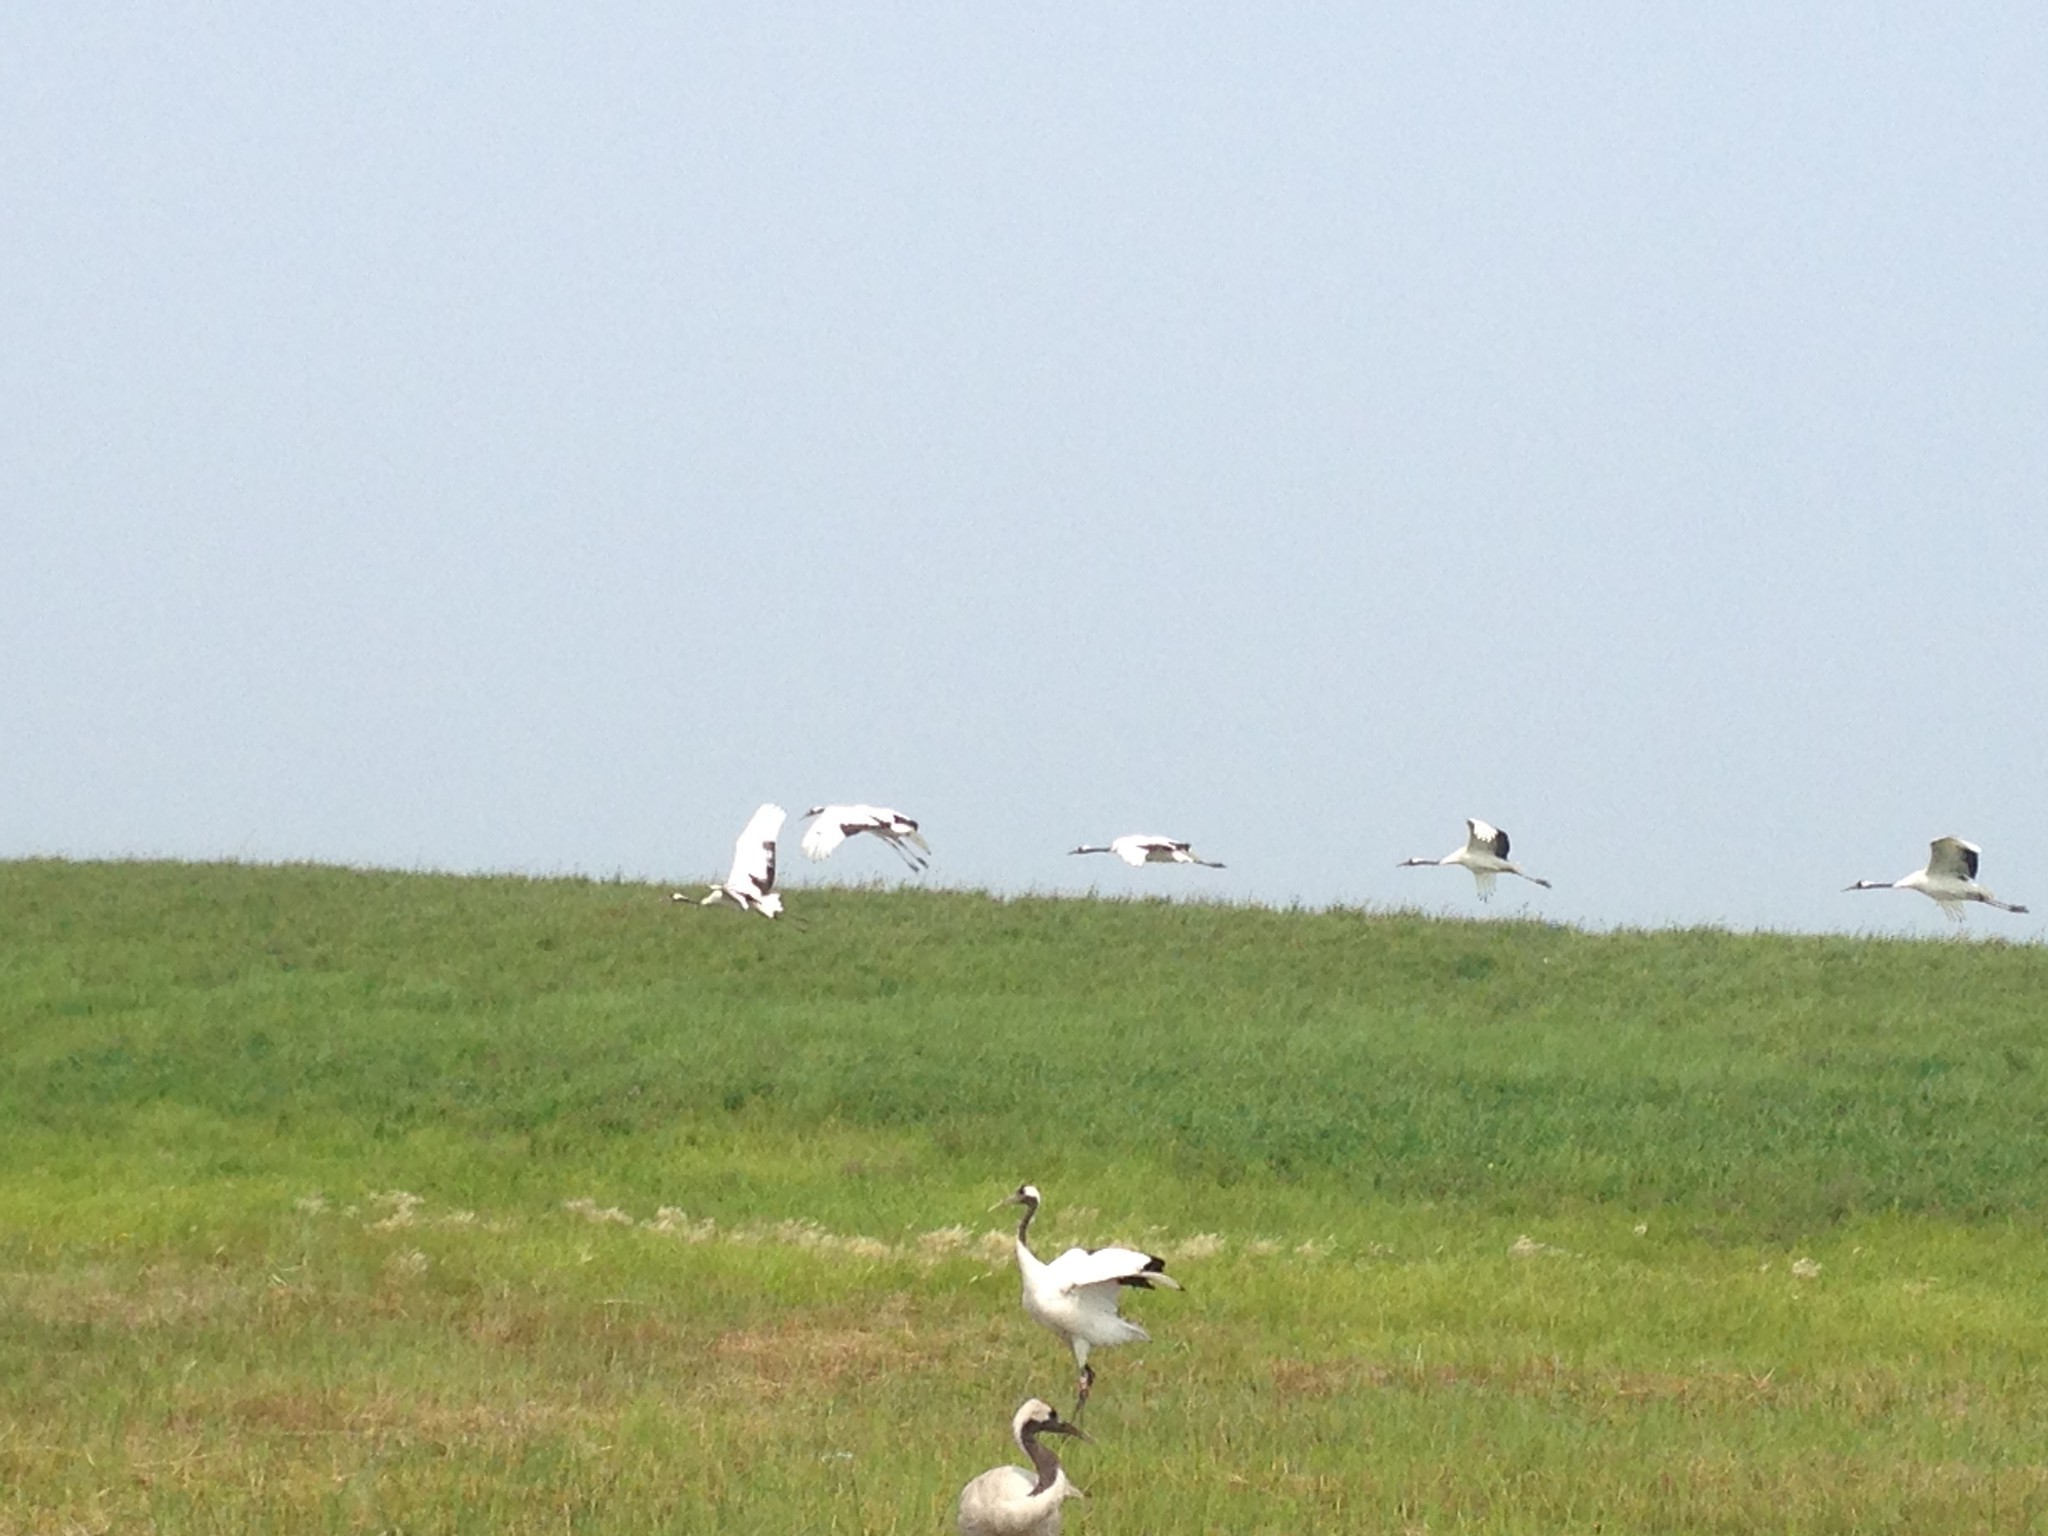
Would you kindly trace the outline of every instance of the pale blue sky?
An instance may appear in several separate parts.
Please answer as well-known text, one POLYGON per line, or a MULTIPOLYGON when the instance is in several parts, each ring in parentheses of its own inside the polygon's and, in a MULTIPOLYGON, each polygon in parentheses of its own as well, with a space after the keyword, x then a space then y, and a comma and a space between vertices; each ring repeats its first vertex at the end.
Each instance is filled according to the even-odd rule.
MULTIPOLYGON (((1493 908, 1578 922, 1947 930, 1931 902, 1839 887, 1917 869, 1941 832, 1983 843, 1987 884, 2048 914, 2043 661, 2048 638, 2048 14, 2036 5, 1533 6, 510 6, 495 8, 29 5, 0 39, 0 402, 7 559, 0 566, 0 855, 233 857, 664 878, 716 874, 755 803, 872 798, 923 818, 943 883, 1477 909, 1464 873, 1392 867, 1454 846, 1468 814, 1498 822, 1555 892, 1505 887, 1493 908), (1229 870, 1132 870, 1063 851, 1130 830, 1183 835, 1229 870)), ((853 843, 825 871, 895 878, 888 852, 853 843)), ((2040 938, 2048 917, 1975 912, 1972 931, 2040 938)))

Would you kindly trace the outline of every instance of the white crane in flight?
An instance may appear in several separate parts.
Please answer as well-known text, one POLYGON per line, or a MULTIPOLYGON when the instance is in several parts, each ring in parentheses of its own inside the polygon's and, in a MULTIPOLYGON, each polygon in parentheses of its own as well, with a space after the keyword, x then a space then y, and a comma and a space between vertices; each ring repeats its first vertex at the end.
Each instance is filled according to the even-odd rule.
POLYGON ((1467 819, 1468 838, 1463 846, 1440 858, 1414 857, 1405 860, 1395 867, 1442 866, 1463 866, 1473 873, 1479 899, 1488 900, 1493 895, 1497 875, 1512 874, 1549 889, 1551 881, 1528 873, 1507 859, 1511 843, 1507 833, 1478 819, 1467 819))
POLYGON ((1952 835, 1932 840, 1927 866, 1892 882, 1861 880, 1844 889, 1851 890, 1899 889, 1917 891, 1934 900, 1952 921, 1962 922, 1965 902, 1979 902, 2010 913, 2026 914, 2027 907, 2004 902, 1976 882, 1981 854, 1979 846, 1952 835))
MULTIPOLYGON (((706 906, 729 900, 744 910, 757 911, 771 920, 783 911, 781 896, 774 891, 777 840, 787 815, 782 807, 768 802, 756 810, 737 839, 731 869, 724 883, 715 883, 698 904, 706 906)), ((672 893, 673 901, 689 900, 686 892, 672 893)))
POLYGON ((1225 867, 1220 863, 1203 859, 1193 853, 1190 843, 1156 835, 1128 834, 1114 838, 1108 845, 1082 845, 1069 850, 1070 855, 1102 853, 1112 854, 1133 867, 1149 863, 1167 863, 1190 864, 1219 869, 1225 867))
POLYGON ((921 871, 928 866, 929 846, 920 832, 918 822, 894 810, 869 804, 816 805, 804 813, 805 819, 816 818, 802 839, 801 848, 806 857, 819 862, 828 857, 849 837, 867 833, 884 842, 914 870, 921 871), (911 852, 910 844, 922 852, 911 852))

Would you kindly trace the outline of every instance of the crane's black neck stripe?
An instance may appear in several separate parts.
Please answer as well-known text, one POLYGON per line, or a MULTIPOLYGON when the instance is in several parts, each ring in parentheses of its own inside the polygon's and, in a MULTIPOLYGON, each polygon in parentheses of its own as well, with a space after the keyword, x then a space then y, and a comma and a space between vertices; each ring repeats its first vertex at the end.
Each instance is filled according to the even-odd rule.
POLYGON ((1057 1457, 1051 1448, 1040 1444, 1038 1437, 1041 1426, 1036 1423, 1026 1426, 1022 1436, 1025 1449, 1037 1473, 1037 1479, 1026 1497, 1035 1497, 1048 1491, 1057 1479, 1060 1469, 1057 1457))

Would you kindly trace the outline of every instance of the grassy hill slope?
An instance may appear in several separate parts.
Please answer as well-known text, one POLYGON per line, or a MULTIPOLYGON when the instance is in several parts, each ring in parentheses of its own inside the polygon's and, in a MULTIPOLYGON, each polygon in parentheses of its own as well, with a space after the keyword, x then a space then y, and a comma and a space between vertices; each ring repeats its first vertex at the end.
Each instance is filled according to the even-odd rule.
MULTIPOLYGON (((1540 925, 1150 903, 995 899, 968 893, 835 890, 803 894, 800 927, 672 906, 644 887, 233 866, 16 864, 0 871, 10 1061, 0 1104, 11 1123, 63 1136, 170 1114, 233 1140, 240 1131, 403 1167, 408 1136, 430 1140, 422 1175, 469 1178, 437 1152, 451 1138, 548 1164, 633 1167, 673 1138, 832 1128, 918 1142, 920 1159, 1051 1179, 1062 1167, 1147 1163, 1195 1182, 1329 1185, 1534 1214, 1574 1200, 1675 1207, 1726 1232, 1803 1234, 1845 1216, 1893 1209, 2040 1224, 2048 1215, 2048 1161, 2039 1156, 2048 953, 2016 946, 1670 932, 1594 935, 1540 925)), ((914 1188, 884 1219, 925 1221, 914 1188)), ((651 1165, 634 1187, 660 1192, 651 1165)))
POLYGON ((1028 1391, 1068 1400, 1065 1356, 1020 1318, 988 1203, 1026 1177, 1048 1192, 1040 1249, 1122 1236, 1169 1251, 1190 1295, 1141 1304, 1161 1343, 1104 1357, 1093 1498, 1070 1529, 1708 1529, 2005 1528, 2048 1507, 2039 1448, 2048 1177, 2041 1122, 2048 953, 2019 946, 1681 932, 1593 934, 1535 924, 894 890, 801 891, 786 923, 674 905, 646 886, 262 867, 25 863, 0 866, 0 1311, 1 1532, 146 1520, 163 1529, 475 1529, 934 1530, 964 1477, 1000 1458, 1007 1412, 1028 1391))

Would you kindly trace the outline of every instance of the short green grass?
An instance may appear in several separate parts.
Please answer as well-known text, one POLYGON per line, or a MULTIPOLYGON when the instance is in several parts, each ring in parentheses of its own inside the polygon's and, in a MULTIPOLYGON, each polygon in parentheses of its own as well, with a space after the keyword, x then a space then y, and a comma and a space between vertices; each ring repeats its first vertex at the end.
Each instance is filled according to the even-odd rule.
POLYGON ((2041 1132, 2048 955, 2036 947, 1675 932, 1592 934, 1542 924, 893 890, 801 891, 785 924, 673 906, 647 886, 274 867, 30 862, 0 867, 0 1530, 925 1532, 948 1529, 959 1484, 1007 1455, 1007 1416, 1026 1394, 1071 1404, 1071 1363, 1019 1313, 999 1196, 1027 1177, 1047 1192, 1039 1249, 1122 1238, 1166 1251, 1188 1290, 1131 1300, 1156 1341, 1102 1354, 1089 1445, 1072 1448, 1071 1532, 2013 1531, 2048 1527, 2048 1149, 2041 1132))

